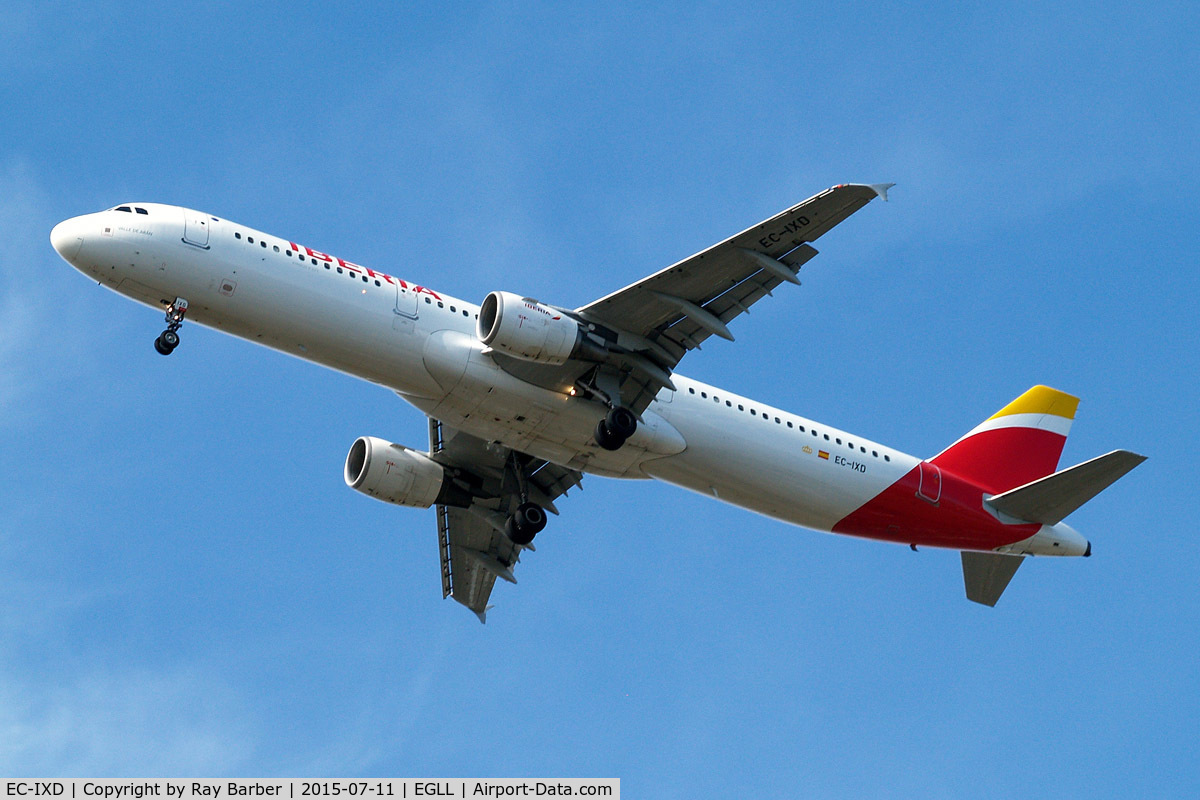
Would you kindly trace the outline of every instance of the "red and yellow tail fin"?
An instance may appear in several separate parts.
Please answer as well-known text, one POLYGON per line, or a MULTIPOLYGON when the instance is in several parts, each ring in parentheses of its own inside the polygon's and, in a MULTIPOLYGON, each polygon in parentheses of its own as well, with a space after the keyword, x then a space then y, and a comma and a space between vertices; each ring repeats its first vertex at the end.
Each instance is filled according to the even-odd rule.
POLYGON ((941 468, 965 478, 993 494, 1004 492, 1053 473, 1056 469, 1079 402, 1078 398, 1046 386, 1035 386, 1011 402, 931 460, 941 468))

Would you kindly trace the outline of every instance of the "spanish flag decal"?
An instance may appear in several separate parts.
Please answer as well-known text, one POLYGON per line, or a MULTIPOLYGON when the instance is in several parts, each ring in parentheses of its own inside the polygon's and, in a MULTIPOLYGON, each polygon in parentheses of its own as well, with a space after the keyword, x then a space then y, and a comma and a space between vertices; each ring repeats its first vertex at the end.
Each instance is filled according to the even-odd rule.
POLYGON ((818 453, 818 457, 822 459, 829 460, 829 453, 821 449, 818 453))

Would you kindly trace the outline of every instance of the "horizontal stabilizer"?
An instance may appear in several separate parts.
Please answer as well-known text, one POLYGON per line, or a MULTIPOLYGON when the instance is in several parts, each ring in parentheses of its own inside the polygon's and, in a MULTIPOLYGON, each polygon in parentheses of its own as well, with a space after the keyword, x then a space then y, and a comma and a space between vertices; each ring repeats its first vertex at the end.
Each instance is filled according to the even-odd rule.
POLYGON ((1146 457, 1129 451, 1117 450, 989 498, 985 502, 994 509, 1015 518, 1048 525, 1054 525, 1144 461, 1146 457))
POLYGON ((966 596, 970 600, 993 608, 1025 557, 995 553, 963 552, 961 554, 966 596))

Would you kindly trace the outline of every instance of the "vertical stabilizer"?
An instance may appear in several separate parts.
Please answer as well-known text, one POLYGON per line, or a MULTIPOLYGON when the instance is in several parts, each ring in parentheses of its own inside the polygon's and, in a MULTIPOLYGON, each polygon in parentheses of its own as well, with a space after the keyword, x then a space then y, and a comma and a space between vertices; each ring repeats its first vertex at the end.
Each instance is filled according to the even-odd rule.
POLYGON ((993 494, 1001 493, 1051 474, 1056 469, 1079 402, 1078 398, 1046 386, 1035 386, 1011 402, 930 461, 937 466, 966 479, 993 494))

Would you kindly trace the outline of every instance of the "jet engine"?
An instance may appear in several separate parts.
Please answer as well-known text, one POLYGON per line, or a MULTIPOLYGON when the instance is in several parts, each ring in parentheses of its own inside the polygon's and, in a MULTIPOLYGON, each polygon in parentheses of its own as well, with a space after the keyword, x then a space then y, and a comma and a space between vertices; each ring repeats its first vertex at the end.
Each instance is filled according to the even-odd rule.
POLYGON ((599 361, 606 357, 605 349, 588 338, 576 320, 559 310, 543 304, 531 298, 522 298, 510 292, 495 291, 487 295, 481 306, 477 326, 477 335, 482 343, 498 351, 525 360, 556 365, 562 364, 573 357, 599 361))
POLYGON ((470 494, 450 480, 442 466, 423 453, 374 437, 360 437, 353 443, 346 460, 344 475, 347 486, 382 501, 400 505, 427 508, 435 503, 458 506, 468 506, 472 499, 470 494))

